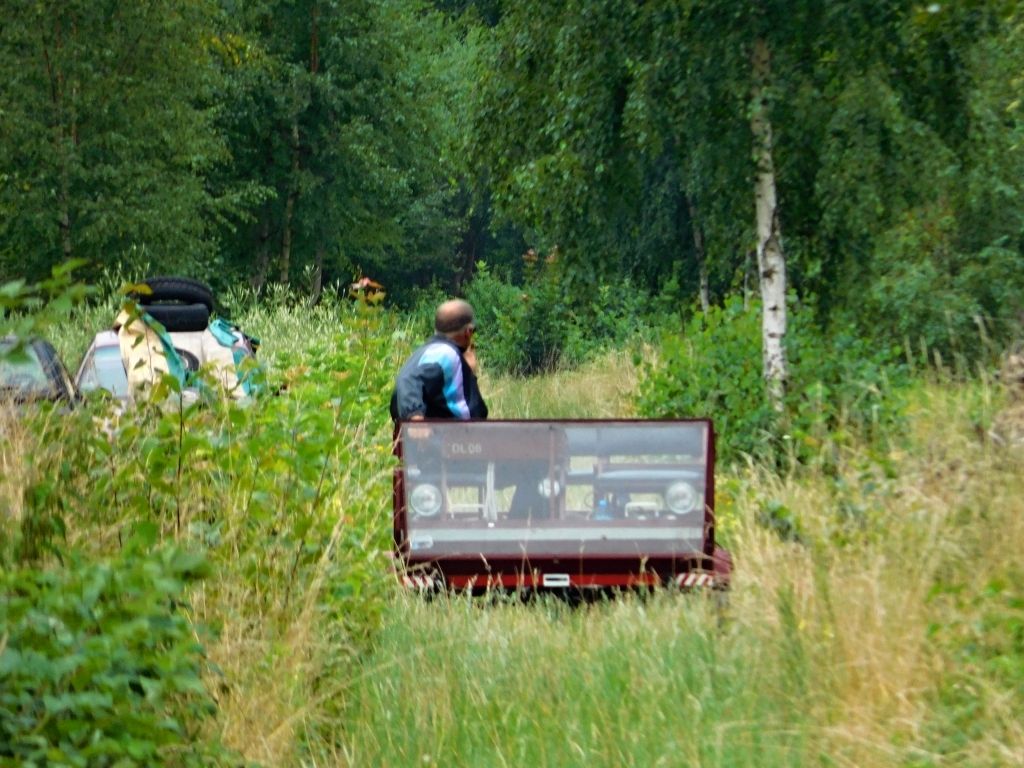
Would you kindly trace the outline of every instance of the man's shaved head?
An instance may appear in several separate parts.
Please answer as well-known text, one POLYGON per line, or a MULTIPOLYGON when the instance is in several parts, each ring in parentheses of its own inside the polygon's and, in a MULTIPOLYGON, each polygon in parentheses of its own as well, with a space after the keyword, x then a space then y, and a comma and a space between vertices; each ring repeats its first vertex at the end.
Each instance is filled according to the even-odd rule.
POLYGON ((438 306, 435 317, 435 329, 438 333, 447 334, 456 333, 475 321, 473 307, 466 301, 459 299, 453 299, 442 303, 438 306))

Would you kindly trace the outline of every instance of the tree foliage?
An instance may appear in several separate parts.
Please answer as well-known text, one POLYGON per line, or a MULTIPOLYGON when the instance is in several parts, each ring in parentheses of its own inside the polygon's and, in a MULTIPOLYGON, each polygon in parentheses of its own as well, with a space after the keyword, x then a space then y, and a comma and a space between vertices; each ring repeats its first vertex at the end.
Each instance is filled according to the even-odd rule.
POLYGON ((240 5, 232 15, 235 31, 223 37, 221 62, 228 75, 226 128, 235 152, 231 173, 238 181, 256 182, 268 192, 236 231, 229 248, 232 263, 256 285, 273 278, 288 284, 307 268, 343 280, 361 269, 389 282, 424 282, 435 271, 443 271, 455 236, 446 209, 452 186, 437 161, 450 134, 448 104, 443 100, 433 56, 441 51, 439 20, 414 4, 398 2, 267 2, 240 5))
POLYGON ((502 215, 524 223, 540 242, 559 242, 586 275, 640 269, 654 285, 674 262, 692 287, 703 267, 718 297, 745 281, 753 245, 752 149, 748 108, 754 80, 749 56, 758 39, 772 54, 772 71, 765 95, 772 125, 772 147, 787 260, 798 294, 815 303, 820 325, 837 327, 852 320, 864 335, 924 335, 927 343, 949 349, 951 334, 981 322, 1010 334, 1020 286, 1019 120, 1020 16, 1015 3, 929 4, 832 0, 826 3, 758 3, 742 9, 731 3, 516 3, 495 26, 476 127, 478 157, 490 167, 502 215), (670 168, 671 189, 646 185, 658 168, 670 168), (942 332, 937 331, 936 314, 954 318, 942 332))
POLYGON ((211 193, 205 177, 227 154, 225 139, 213 129, 216 106, 211 99, 217 82, 204 46, 215 8, 203 0, 154 0, 142 3, 94 2, 21 2, 7 3, 0 35, 0 179, 0 268, 6 276, 40 277, 57 261, 80 257, 100 267, 122 260, 155 260, 169 266, 187 267, 215 253, 211 219, 229 200, 211 193))
POLYGON ((579 311, 602 285, 625 278, 652 295, 673 284, 684 304, 701 292, 704 307, 756 281, 751 53, 758 44, 771 54, 770 76, 760 92, 770 124, 779 221, 790 283, 824 328, 852 323, 865 335, 924 334, 928 343, 950 348, 950 332, 984 325, 997 335, 1011 335, 1021 308, 1021 11, 1009 0, 914 4, 902 0, 803 2, 569 2, 260 0, 154 0, 142 4, 14 2, 0 30, 4 109, 0 119, 0 274, 38 280, 57 262, 78 256, 101 268, 120 263, 128 272, 185 270, 215 282, 283 283, 316 296, 324 284, 365 273, 386 284, 392 299, 409 301, 418 287, 463 290, 482 260, 521 284, 525 249, 560 250, 570 311, 579 311), (942 295, 938 311, 925 298, 942 295))

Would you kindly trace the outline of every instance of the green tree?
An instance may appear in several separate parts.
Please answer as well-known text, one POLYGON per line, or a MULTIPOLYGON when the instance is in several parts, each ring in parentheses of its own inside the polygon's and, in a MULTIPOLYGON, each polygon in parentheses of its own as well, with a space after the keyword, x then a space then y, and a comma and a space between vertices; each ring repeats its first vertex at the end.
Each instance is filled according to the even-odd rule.
MULTIPOLYGON (((681 3, 644 7, 613 2, 568 4, 522 3, 507 11, 495 30, 491 70, 486 73, 477 120, 478 152, 490 160, 498 199, 505 212, 527 221, 543 240, 562 246, 577 279, 588 284, 624 271, 622 241, 607 235, 617 230, 635 238, 643 222, 636 202, 654 190, 685 225, 672 227, 673 243, 659 254, 671 261, 689 251, 703 296, 708 294, 708 269, 702 201, 714 199, 713 185, 724 177, 728 188, 746 187, 751 224, 756 210, 758 227, 745 226, 743 254, 756 243, 765 308, 765 371, 780 404, 785 373, 785 264, 776 196, 771 107, 778 86, 771 65, 773 13, 796 29, 807 11, 784 18, 779 7, 739 16, 720 3, 704 8, 681 3), (647 187, 648 170, 666 161, 679 167, 675 189, 647 187), (718 121, 698 113, 695 104, 713 101, 718 121), (710 147, 711 160, 697 148, 710 147)), ((733 207, 724 218, 734 219, 738 211, 733 207)))
POLYGON ((597 279, 618 272, 621 254, 608 222, 625 220, 642 178, 623 131, 629 95, 630 76, 627 63, 633 11, 630 5, 613 2, 584 3, 575 0, 565 3, 518 3, 507 6, 484 51, 478 96, 474 105, 473 154, 488 169, 498 214, 521 223, 536 246, 545 250, 556 243, 570 261, 587 265, 576 277, 597 279))
POLYGON ((447 206, 455 187, 442 162, 452 122, 434 57, 444 41, 441 16, 420 4, 399 1, 342 3, 323 0, 268 0, 255 4, 224 3, 235 28, 224 36, 223 64, 229 76, 225 127, 235 161, 230 173, 272 191, 229 241, 230 262, 259 286, 271 277, 288 284, 308 270, 314 295, 325 278, 347 281, 355 271, 365 271, 390 286, 425 281, 435 272, 453 271, 454 228, 447 206))
POLYGON ((1016 3, 997 0, 918 6, 901 0, 805 2, 677 2, 654 4, 522 2, 506 9, 490 37, 474 125, 477 157, 489 168, 500 215, 521 225, 539 246, 557 242, 580 280, 625 274, 635 264, 683 267, 690 291, 718 296, 745 283, 755 257, 764 310, 764 370, 775 404, 780 403, 785 377, 786 284, 816 307, 822 327, 854 323, 865 336, 909 335, 949 348, 951 314, 957 335, 981 320, 1008 329, 1020 307, 1019 124, 1020 21, 1016 3))
MULTIPOLYGON (((844 76, 832 78, 821 91, 831 109, 819 147, 815 195, 821 214, 820 240, 811 259, 811 287, 820 295, 824 311, 854 321, 866 335, 921 341, 945 353, 957 349, 972 356, 984 348, 965 339, 976 337, 978 324, 986 325, 986 333, 1005 338, 1015 332, 1021 307, 1020 132, 1017 79, 1024 64, 1020 54, 1020 19, 1015 3, 974 2, 909 8, 860 34, 861 40, 877 40, 872 61, 856 61, 857 66, 832 66, 844 76)), ((852 60, 860 49, 850 44, 837 61, 852 60)))
POLYGON ((144 259, 165 269, 194 267, 212 254, 211 221, 233 202, 213 194, 205 185, 205 173, 226 158, 225 147, 213 127, 215 108, 209 100, 217 81, 205 44, 215 11, 205 0, 152 0, 140 3, 62 1, 22 2, 7 3, 0 31, 0 175, 0 274, 37 278, 58 261, 76 257, 100 266, 126 259, 144 259))

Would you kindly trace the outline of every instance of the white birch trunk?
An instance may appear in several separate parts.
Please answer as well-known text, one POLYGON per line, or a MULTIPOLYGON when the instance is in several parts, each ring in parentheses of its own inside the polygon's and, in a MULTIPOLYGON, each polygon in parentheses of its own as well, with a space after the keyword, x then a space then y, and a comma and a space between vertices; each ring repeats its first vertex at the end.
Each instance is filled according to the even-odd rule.
POLYGON ((755 41, 752 54, 753 82, 751 120, 756 168, 755 188, 758 271, 762 302, 763 372, 771 405, 778 412, 782 412, 787 374, 785 339, 787 319, 786 304, 786 267, 780 227, 772 149, 772 129, 768 108, 768 89, 771 73, 770 51, 765 40, 760 38, 755 41))
POLYGON ((709 281, 703 235, 699 222, 698 212, 696 204, 691 196, 687 195, 686 200, 689 212, 696 259, 698 264, 699 274, 699 295, 702 312, 706 315, 709 311, 710 306, 709 291, 709 281))

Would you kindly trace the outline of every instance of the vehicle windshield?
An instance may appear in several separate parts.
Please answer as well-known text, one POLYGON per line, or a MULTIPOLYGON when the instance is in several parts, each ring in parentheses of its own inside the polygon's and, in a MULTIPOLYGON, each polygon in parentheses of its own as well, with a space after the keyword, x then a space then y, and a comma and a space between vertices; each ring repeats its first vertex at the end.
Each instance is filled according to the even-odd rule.
POLYGON ((29 344, 14 352, 13 342, 0 342, 0 390, 10 396, 12 393, 19 397, 29 396, 48 397, 53 393, 53 385, 35 349, 29 344))
POLYGON ((702 550, 713 490, 709 471, 710 425, 705 421, 672 422, 487 422, 404 423, 398 436, 402 469, 399 500, 405 513, 400 526, 410 553, 432 556, 529 556, 534 555, 683 556, 702 550))
POLYGON ((98 346, 84 366, 79 381, 79 388, 83 393, 101 388, 106 390, 118 397, 128 397, 128 382, 119 346, 98 346))

